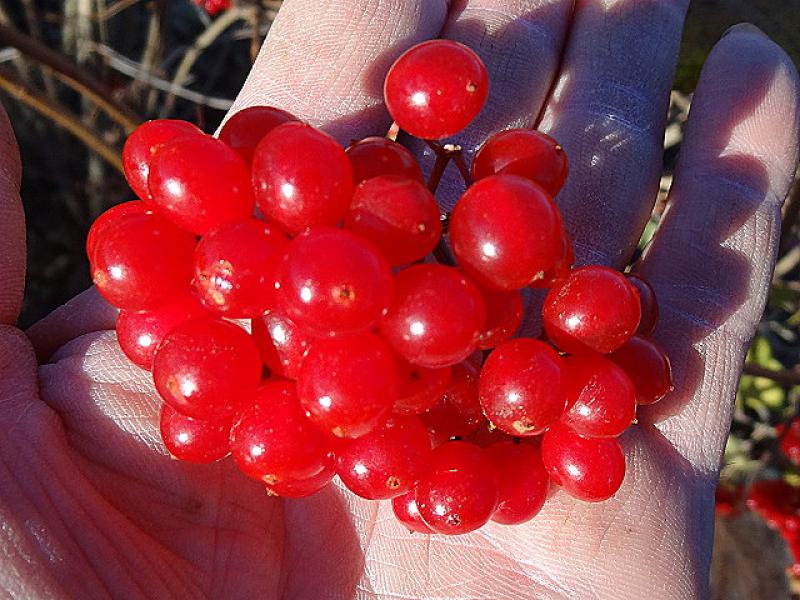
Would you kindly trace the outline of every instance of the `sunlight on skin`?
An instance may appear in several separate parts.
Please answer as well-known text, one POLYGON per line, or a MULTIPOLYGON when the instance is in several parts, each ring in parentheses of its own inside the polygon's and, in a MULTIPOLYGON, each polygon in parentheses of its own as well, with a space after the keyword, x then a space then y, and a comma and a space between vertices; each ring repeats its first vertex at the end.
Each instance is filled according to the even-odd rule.
MULTIPOLYGON (((309 499, 286 502, 266 496, 262 486, 239 475, 229 460, 200 468, 170 460, 158 438, 156 395, 147 373, 129 364, 114 341, 112 312, 90 291, 30 330, 40 357, 54 355, 35 377, 34 356, 24 337, 11 327, 0 331, 0 414, 6 434, 0 438, 0 589, 13 596, 246 597, 293 599, 423 599, 692 598, 705 596, 713 526, 713 489, 743 347, 760 313, 775 249, 776 199, 784 197, 796 160, 797 127, 787 126, 787 115, 797 117, 797 80, 783 52, 759 34, 744 29, 726 37, 709 60, 692 112, 688 144, 676 178, 675 203, 642 268, 666 306, 657 336, 674 357, 682 387, 670 415, 653 414, 652 424, 637 425, 623 436, 629 472, 618 495, 601 504, 585 504, 556 491, 533 522, 513 528, 494 524, 462 537, 411 535, 394 520, 388 502, 367 502, 333 486, 309 499), (763 167, 763 177, 741 182, 742 168, 690 175, 710 162, 700 149, 715 142, 711 159, 736 160, 736 167, 763 167), (693 230, 685 224, 721 213, 736 227, 722 232, 693 230), (746 280, 706 277, 707 269, 723 270, 731 264, 749 272, 746 280), (743 191, 728 204, 726 190, 743 191), (725 140, 711 134, 722 129, 731 133, 725 140), (742 56, 752 61, 752 69, 742 69, 742 56), (703 290, 691 277, 703 276, 703 290)), ((652 178, 659 172, 662 118, 686 2, 579 0, 570 40, 564 39, 571 0, 491 2, 472 0, 444 1, 362 0, 352 3, 288 0, 235 107, 271 103, 325 127, 341 141, 381 132, 389 125, 380 105, 381 74, 405 47, 443 32, 475 46, 491 70, 493 106, 462 136, 472 148, 489 132, 513 124, 533 124, 545 106, 545 122, 576 160, 562 203, 583 254, 623 264, 653 201, 652 178), (546 97, 554 79, 560 79, 557 96, 546 97), (644 93, 621 93, 631 89, 630 75, 644 93), (557 58, 564 53, 562 76, 556 77, 557 58), (652 22, 663 24, 652 41, 652 22), (587 72, 603 80, 594 88, 587 72)), ((0 245, 16 240, 8 249, 15 261, 0 260, 0 313, 13 323, 22 293, 23 231, 20 219, 0 219, 0 245)), ((0 216, 19 213, 17 174, 0 178, 0 216)), ((13 170, 15 151, 7 125, 0 138, 7 155, 0 168, 13 170)))

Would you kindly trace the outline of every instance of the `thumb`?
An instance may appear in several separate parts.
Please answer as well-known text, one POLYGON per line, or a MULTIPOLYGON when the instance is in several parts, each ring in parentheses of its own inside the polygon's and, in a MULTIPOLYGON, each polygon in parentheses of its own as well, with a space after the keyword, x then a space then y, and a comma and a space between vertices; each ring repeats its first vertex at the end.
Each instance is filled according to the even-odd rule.
POLYGON ((25 220, 20 197, 21 165, 18 147, 7 113, 0 106, 0 324, 14 325, 19 315, 23 296, 26 264, 25 235, 25 220))

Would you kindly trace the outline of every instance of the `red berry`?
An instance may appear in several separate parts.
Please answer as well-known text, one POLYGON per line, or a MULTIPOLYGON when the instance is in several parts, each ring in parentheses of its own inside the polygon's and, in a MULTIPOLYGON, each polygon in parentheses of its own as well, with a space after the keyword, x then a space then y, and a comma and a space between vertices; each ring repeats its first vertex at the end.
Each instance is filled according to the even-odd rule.
POLYGON ((156 388, 163 399, 180 412, 194 418, 214 420, 233 413, 251 401, 251 395, 261 380, 262 365, 257 346, 251 337, 237 325, 217 319, 195 319, 178 326, 167 335, 157 349, 153 363, 153 376, 156 388))
POLYGON ((572 271, 568 278, 552 289, 546 297, 543 308, 544 327, 549 339, 563 351, 571 353, 579 353, 593 350, 602 354, 611 352, 622 346, 635 332, 639 324, 641 313, 639 297, 635 289, 622 274, 609 268, 593 265, 578 268, 572 271))
POLYGON ((434 531, 424 523, 417 507, 414 490, 392 499, 392 508, 395 516, 400 523, 412 532, 428 534, 434 533, 434 531))
POLYGON ((327 486, 335 475, 335 471, 332 466, 326 465, 318 474, 306 479, 287 479, 272 485, 267 484, 266 488, 269 495, 291 498, 300 498, 313 495, 327 486))
POLYGON ((148 370, 152 368, 153 359, 157 348, 166 335, 170 333, 173 329, 191 319, 197 318, 210 317, 198 300, 190 294, 186 293, 168 303, 150 311, 141 311, 121 310, 116 321, 116 328, 117 338, 121 349, 132 362, 142 368, 148 370))
POLYGON ((127 139, 123 147, 122 158, 124 174, 131 188, 139 198, 146 201, 151 199, 148 187, 148 179, 150 168, 154 153, 164 144, 180 137, 188 136, 193 137, 202 136, 203 132, 193 124, 184 121, 160 119, 146 122, 137 127, 127 139))
POLYGON ((481 289, 481 293, 486 307, 487 315, 486 324, 478 342, 478 349, 487 350, 493 348, 510 339, 519 327, 523 317, 523 303, 521 294, 518 290, 508 291, 501 291, 481 289))
POLYGON ((152 206, 137 200, 122 203, 111 207, 103 213, 94 221, 89 230, 86 242, 86 253, 91 264, 94 260, 94 252, 97 245, 97 240, 102 237, 106 229, 115 224, 126 219, 132 215, 139 215, 153 212, 152 206))
POLYGON ((298 401, 294 383, 283 381, 265 383, 256 391, 254 404, 242 413, 231 432, 231 452, 240 470, 248 476, 273 486, 298 480, 306 480, 320 476, 322 472, 332 470, 333 464, 331 440, 306 418, 298 401))
POLYGON ((517 175, 532 180, 546 190, 550 196, 556 196, 562 188, 568 173, 568 161, 566 153, 556 141, 547 135, 538 131, 526 129, 512 129, 495 133, 483 144, 475 156, 472 167, 473 180, 478 180, 492 175, 501 174, 517 175))
POLYGON ((285 314, 305 330, 317 336, 328 336, 361 332, 373 326, 389 306, 392 293, 392 280, 390 268, 385 258, 368 242, 348 231, 331 228, 318 228, 299 235, 289 244, 280 277, 281 286, 280 297, 285 314))
POLYGON ((344 227, 372 242, 387 258, 392 265, 402 265, 422 259, 435 248, 441 235, 440 213, 434 196, 426 187, 417 181, 404 177, 389 175, 373 178, 363 182, 356 188, 352 201, 344 219, 344 227))
POLYGON ((544 435, 541 447, 542 458, 545 466, 553 481, 573 497, 590 502, 602 501, 611 497, 621 486, 625 473, 625 458, 617 438, 593 439, 583 438, 565 425, 556 423, 544 435))
POLYGON ((230 452, 230 445, 229 441, 231 426, 231 418, 227 417, 219 420, 207 421, 190 418, 178 412, 169 405, 165 404, 161 407, 160 422, 160 433, 165 446, 172 456, 185 462, 201 464, 214 462, 227 456, 230 452))
POLYGON ((225 122, 219 134, 219 139, 225 143, 232 149, 250 166, 255 150, 259 142, 271 131, 277 126, 290 121, 297 121, 296 117, 285 111, 271 106, 250 106, 237 112, 225 122))
POLYGON ((374 334, 368 333, 356 336, 319 340, 314 343, 302 363, 297 382, 297 389, 301 404, 311 420, 321 428, 339 437, 354 438, 366 434, 384 422, 389 415, 398 396, 399 385, 396 365, 390 349, 384 341, 374 334))
POLYGON ((528 180, 512 175, 498 175, 483 179, 468 188, 456 205, 450 220, 450 237, 454 254, 463 270, 482 286, 502 290, 520 289, 544 278, 545 274, 559 261, 563 253, 563 228, 557 207, 543 189, 528 180))
POLYGON ((252 319, 252 335, 261 350, 262 359, 274 376, 296 379, 303 360, 308 352, 312 340, 300 330, 298 326, 287 317, 277 311, 271 311, 263 315, 252 319))
POLYGON ((150 213, 144 213, 139 215, 130 215, 104 228, 101 236, 96 239, 92 267, 92 278, 100 294, 110 303, 119 308, 135 310, 149 310, 164 304, 188 290, 191 277, 191 263, 196 241, 192 235, 181 230, 160 216, 150 213))
POLYGON ((452 377, 449 385, 441 397, 430 409, 421 416, 426 425, 433 433, 445 438, 458 436, 465 437, 476 431, 485 421, 480 404, 478 390, 479 368, 465 361, 452 367, 452 377))
POLYGON ((288 241, 284 234, 273 226, 252 218, 221 226, 208 231, 198 244, 194 256, 194 285, 206 306, 219 315, 231 318, 248 318, 260 315, 270 308, 274 308, 278 273, 288 241))
POLYGON ((207 135, 179 138, 161 146, 153 157, 148 182, 153 201, 160 212, 182 228, 200 235, 217 226, 242 220, 251 216, 254 208, 254 198, 247 166, 238 155, 220 140, 207 135))
POLYGON ((747 507, 761 516, 771 528, 781 530, 797 530, 798 520, 800 516, 800 487, 793 486, 782 479, 774 480, 758 480, 750 488, 746 502, 747 507))
POLYGON ((432 408, 447 390, 451 381, 452 368, 448 366, 435 369, 430 369, 410 364, 402 359, 398 358, 397 363, 400 385, 399 397, 394 406, 394 411, 401 414, 420 414, 432 408))
POLYGON ((633 273, 626 274, 629 282, 636 288, 639 295, 641 307, 641 317, 639 326, 637 330, 637 335, 647 336, 651 335, 655 329, 658 319, 658 305, 655 292, 652 287, 645 279, 638 275, 633 273))
POLYGON ((561 256, 557 262, 549 269, 544 274, 543 278, 531 284, 530 288, 541 288, 548 289, 557 285, 562 280, 568 277, 575 262, 574 245, 565 230, 562 236, 562 249, 561 256))
POLYGON ((493 521, 507 525, 523 523, 531 519, 538 514, 545 502, 549 489, 549 477, 543 465, 539 449, 531 444, 514 443, 509 441, 494 444, 486 448, 486 453, 494 462, 499 477, 499 504, 492 517, 493 521))
POLYGON ((488 522, 497 507, 499 496, 498 474, 493 462, 486 452, 479 447, 466 442, 452 441, 439 446, 432 451, 428 467, 416 486, 415 498, 419 512, 426 524, 436 532, 451 535, 461 534, 476 530, 488 522))
POLYGON ((489 355, 480 374, 480 400, 485 416, 498 428, 511 435, 531 436, 540 434, 561 416, 566 406, 565 384, 561 358, 551 347, 541 341, 527 338, 518 338, 502 344, 489 355))
POLYGON ((351 163, 355 185, 375 177, 389 175, 398 175, 424 183, 424 178, 421 168, 409 150, 400 144, 384 137, 373 136, 357 141, 350 145, 345 151, 351 163))
POLYGON ((673 389, 670 362, 666 354, 653 342, 646 338, 635 335, 619 348, 609 355, 609 358, 622 368, 633 383, 636 393, 636 400, 639 405, 653 404, 662 398, 673 389))
POLYGON ((633 384, 623 369, 610 360, 595 354, 569 356, 564 360, 565 372, 565 387, 567 395, 568 409, 560 419, 579 435, 586 437, 615 437, 624 432, 636 417, 636 392, 633 384))
POLYGON ((350 163, 342 148, 328 135, 308 125, 298 122, 290 122, 277 126, 257 145, 252 163, 252 179, 258 204, 268 219, 276 221, 288 232, 293 235, 307 228, 323 225, 336 225, 344 215, 353 193, 353 178, 350 163))
POLYGON ((389 499, 406 493, 411 490, 420 473, 425 469, 431 450, 427 429, 417 417, 395 415, 384 424, 365 435, 349 443, 343 451, 337 453, 337 473, 345 486, 357 495, 367 499, 389 499))
POLYGON ((386 316, 380 324, 381 333, 400 355, 411 363, 431 368, 436 368, 454 364, 466 358, 475 350, 480 333, 484 330, 486 317, 484 304, 479 289, 461 273, 452 267, 428 264, 420 264, 405 269, 396 276, 394 299, 386 316))
POLYGON ((741 485, 731 486, 721 482, 718 486, 715 493, 715 511, 717 515, 728 517, 737 516, 741 510, 740 506, 742 502, 742 497, 744 489, 741 485))
POLYGON ((387 109, 400 128, 414 136, 425 139, 438 139, 450 136, 464 129, 478 115, 486 101, 489 87, 487 71, 479 56, 462 44, 448 40, 431 40, 417 45, 405 52, 393 65, 386 76, 384 94, 387 109))
POLYGON ((214 16, 219 13, 229 9, 231 6, 232 0, 193 0, 196 4, 204 9, 210 16, 214 16))
POLYGON ((794 418, 787 424, 781 424, 776 428, 781 450, 788 459, 796 465, 800 465, 800 418, 794 418))

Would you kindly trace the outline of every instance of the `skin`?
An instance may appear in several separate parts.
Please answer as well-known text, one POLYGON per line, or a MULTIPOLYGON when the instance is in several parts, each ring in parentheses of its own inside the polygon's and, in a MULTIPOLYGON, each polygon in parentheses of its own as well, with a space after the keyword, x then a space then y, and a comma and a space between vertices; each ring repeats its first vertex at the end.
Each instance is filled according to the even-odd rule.
MULTIPOLYGON (((640 415, 640 423, 623 436, 629 473, 618 495, 603 504, 584 504, 557 492, 534 521, 514 528, 492 524, 463 537, 410 535, 392 520, 388 503, 360 501, 334 487, 301 502, 268 498, 258 484, 238 475, 229 460, 206 468, 182 465, 168 458, 157 437, 157 399, 147 374, 129 364, 115 345, 112 310, 89 290, 24 333, 14 327, 23 291, 24 229, 19 197, 20 164, 9 122, 0 119, 0 361, 0 588, 8 597, 370 599, 706 598, 713 529, 713 493, 745 350, 764 305, 778 238, 781 206, 794 172, 798 142, 798 84, 796 71, 782 51, 753 26, 739 26, 722 39, 709 57, 693 105, 666 216, 654 241, 637 268, 657 289, 662 315, 655 337, 674 359, 676 392, 640 415)), ((413 43, 439 35, 464 41, 480 52, 493 78, 489 104, 473 127, 457 137, 470 153, 488 133, 507 126, 539 126, 559 139, 570 156, 573 171, 559 200, 581 260, 624 266, 653 205, 660 172, 664 119, 687 0, 573 0, 422 0, 287 0, 233 110, 257 103, 277 105, 331 132, 340 142, 386 130, 390 122, 381 105, 381 80, 392 60, 413 43)), ((444 204, 453 203, 457 183, 445 180, 444 204)))

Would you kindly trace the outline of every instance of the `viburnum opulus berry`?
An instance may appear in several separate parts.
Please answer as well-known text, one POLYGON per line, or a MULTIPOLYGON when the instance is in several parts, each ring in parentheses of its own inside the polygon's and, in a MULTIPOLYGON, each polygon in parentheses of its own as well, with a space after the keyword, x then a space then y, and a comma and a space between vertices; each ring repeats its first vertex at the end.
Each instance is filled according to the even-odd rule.
MULTIPOLYGON (((397 140, 372 135, 343 148, 334 138, 275 106, 243 108, 225 121, 218 140, 181 121, 151 121, 133 132, 124 148, 125 174, 138 199, 107 210, 90 229, 86 249, 97 290, 120 311, 116 327, 120 347, 133 363, 151 371, 155 391, 162 400, 160 431, 166 450, 177 459, 201 464, 230 458, 245 475, 262 483, 266 494, 298 499, 319 492, 337 475, 346 488, 364 498, 390 500, 399 523, 417 533, 450 535, 471 532, 490 521, 511 526, 537 517, 554 485, 579 500, 598 502, 613 496, 624 480, 627 464, 618 438, 636 419, 636 407, 658 401, 673 388, 669 359, 651 337, 659 318, 655 291, 642 277, 591 264, 574 268, 575 250, 553 199, 567 180, 568 158, 556 141, 541 132, 519 129, 497 132, 483 144, 470 168, 456 146, 433 142, 465 129, 481 111, 489 90, 487 72, 475 52, 456 42, 438 40, 418 45, 401 56, 386 76, 385 101, 398 130, 426 139, 439 160, 427 183, 416 157, 397 140), (436 200, 437 180, 448 160, 456 160, 466 188, 450 214, 442 214, 436 200), (549 289, 540 315, 536 310, 527 287, 549 289), (541 339, 517 336, 528 331, 540 320, 546 333, 541 339)), ((781 438, 784 451, 794 459, 794 427, 781 438)), ((800 523, 794 514, 781 522, 800 523)))

